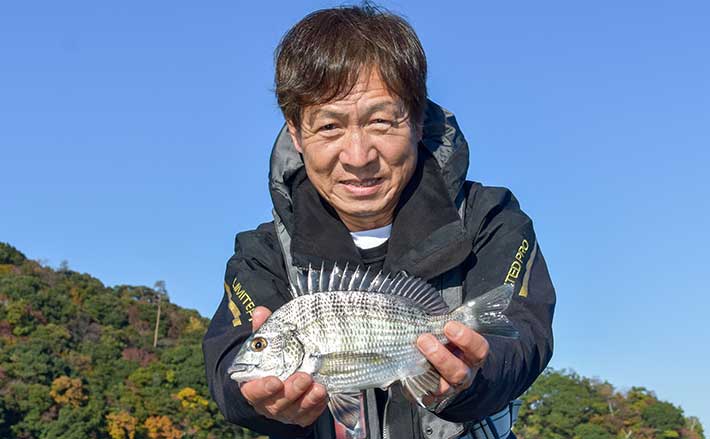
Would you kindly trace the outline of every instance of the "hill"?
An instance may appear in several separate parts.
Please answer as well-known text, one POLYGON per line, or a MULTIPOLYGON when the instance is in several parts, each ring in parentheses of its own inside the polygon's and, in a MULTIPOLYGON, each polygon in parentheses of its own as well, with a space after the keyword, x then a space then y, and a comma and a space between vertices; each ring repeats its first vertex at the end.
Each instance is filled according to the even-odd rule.
MULTIPOLYGON (((55 270, 28 259, 12 246, 0 242, 0 438, 52 438, 80 439, 91 438, 134 439, 223 438, 255 438, 255 434, 226 423, 208 394, 200 342, 209 322, 193 310, 187 310, 170 303, 164 290, 140 286, 107 287, 90 275, 77 273, 65 267, 55 270), (161 313, 157 344, 154 348, 154 331, 159 300, 161 313)), ((697 418, 685 418, 681 409, 659 399, 645 388, 633 388, 627 392, 618 392, 611 384, 578 376, 572 372, 547 370, 525 395, 516 432, 521 439, 641 439, 670 438, 705 439, 697 418)))
POLYGON ((122 285, 110 288, 91 276, 66 269, 53 270, 27 258, 13 247, 0 242, 0 438, 58 438, 75 439, 98 438, 128 439, 155 438, 250 438, 254 435, 226 423, 208 394, 200 342, 209 322, 195 311, 183 309, 171 303, 164 297, 161 304, 161 316, 156 348, 153 343, 157 304, 161 292, 147 287, 122 285))
POLYGON ((617 391, 609 382, 582 377, 573 372, 557 371, 547 369, 536 381, 523 397, 524 404, 521 408, 515 431, 519 438, 532 439, 656 439, 666 438, 704 439, 703 427, 696 417, 685 418, 682 410, 670 403, 659 400, 653 392, 643 387, 634 387, 625 392, 617 391))

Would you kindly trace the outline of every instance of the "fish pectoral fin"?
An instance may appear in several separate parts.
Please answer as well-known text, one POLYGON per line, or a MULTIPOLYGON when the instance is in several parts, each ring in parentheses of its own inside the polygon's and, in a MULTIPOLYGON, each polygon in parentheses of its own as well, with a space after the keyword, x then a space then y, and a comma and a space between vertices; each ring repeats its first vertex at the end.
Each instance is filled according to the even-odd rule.
POLYGON ((347 438, 360 439, 365 438, 364 421, 364 412, 362 409, 362 398, 361 393, 342 393, 330 395, 328 406, 336 422, 343 425, 347 431, 347 438))
POLYGON ((427 407, 423 401, 425 396, 433 395, 438 391, 441 377, 437 370, 429 365, 426 371, 418 375, 401 379, 402 388, 405 393, 408 393, 412 400, 415 400, 422 407, 427 407))
POLYGON ((365 364, 370 366, 383 364, 389 360, 389 356, 378 353, 363 353, 341 352, 332 352, 334 353, 317 354, 318 368, 318 373, 327 376, 349 374, 362 369, 365 364))

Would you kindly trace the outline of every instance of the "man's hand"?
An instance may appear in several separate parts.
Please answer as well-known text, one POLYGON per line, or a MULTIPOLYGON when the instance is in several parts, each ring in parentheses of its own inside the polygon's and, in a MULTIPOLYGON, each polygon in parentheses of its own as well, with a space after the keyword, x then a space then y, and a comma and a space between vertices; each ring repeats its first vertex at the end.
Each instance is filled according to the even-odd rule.
POLYGON ((448 322, 444 329, 445 334, 451 344, 445 346, 437 341, 432 334, 422 334, 417 341, 418 348, 431 364, 435 367, 442 377, 438 391, 429 397, 425 397, 424 402, 429 408, 444 408, 436 407, 438 403, 445 400, 450 401, 454 396, 471 386, 476 372, 488 355, 489 347, 487 340, 482 336, 459 322, 448 322))
MULTIPOLYGON (((315 422, 327 405, 328 398, 325 388, 321 385, 313 382, 312 378, 307 374, 298 372, 283 382, 279 379, 273 376, 250 381, 241 385, 241 392, 247 400, 259 414, 284 423, 295 424, 305 427, 315 422)), ((256 331, 271 314, 270 310, 264 307, 256 307, 252 314, 252 320, 253 330, 256 331)))

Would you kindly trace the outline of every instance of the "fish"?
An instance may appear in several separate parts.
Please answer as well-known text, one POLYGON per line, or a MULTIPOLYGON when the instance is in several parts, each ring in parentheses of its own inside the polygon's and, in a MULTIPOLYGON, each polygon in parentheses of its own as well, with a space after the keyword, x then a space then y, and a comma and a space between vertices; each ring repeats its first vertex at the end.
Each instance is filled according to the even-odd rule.
POLYGON ((422 279, 402 272, 393 275, 363 269, 359 266, 340 268, 336 263, 331 269, 310 267, 299 275, 291 289, 294 298, 275 311, 241 346, 227 371, 232 380, 241 383, 273 375, 283 380, 299 371, 310 374, 314 381, 324 386, 329 396, 328 406, 334 418, 348 429, 349 437, 363 437, 361 405, 361 390, 376 388, 385 390, 395 383, 400 383, 404 392, 424 408, 424 397, 437 391, 441 376, 416 347, 416 340, 421 334, 431 333, 442 343, 448 343, 443 326, 450 321, 457 321, 482 334, 517 338, 519 333, 504 313, 512 300, 513 285, 504 284, 451 310, 435 288, 422 279))

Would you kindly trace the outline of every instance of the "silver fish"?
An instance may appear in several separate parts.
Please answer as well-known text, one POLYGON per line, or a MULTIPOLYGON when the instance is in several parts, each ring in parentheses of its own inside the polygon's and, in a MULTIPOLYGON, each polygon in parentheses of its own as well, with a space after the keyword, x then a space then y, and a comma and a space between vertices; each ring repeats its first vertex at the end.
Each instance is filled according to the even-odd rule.
POLYGON ((442 328, 449 321, 459 321, 480 333, 517 338, 518 333, 503 313, 511 301, 514 287, 506 284, 472 300, 451 311, 435 289, 425 281, 402 272, 392 277, 359 269, 340 268, 336 265, 330 270, 310 269, 299 277, 298 284, 292 287, 295 298, 274 312, 261 327, 244 342, 227 372, 234 381, 241 382, 271 376, 284 380, 297 371, 310 373, 314 380, 325 387, 329 395, 329 407, 335 419, 347 427, 353 437, 360 437, 360 391, 369 388, 387 388, 397 381, 421 406, 423 398, 438 389, 440 376, 416 347, 416 340, 422 333, 432 333, 441 343, 448 343, 442 328))

